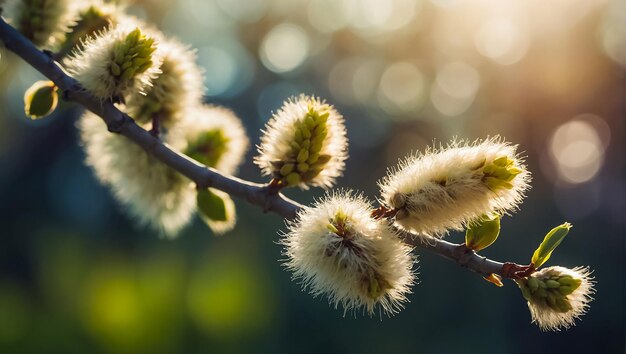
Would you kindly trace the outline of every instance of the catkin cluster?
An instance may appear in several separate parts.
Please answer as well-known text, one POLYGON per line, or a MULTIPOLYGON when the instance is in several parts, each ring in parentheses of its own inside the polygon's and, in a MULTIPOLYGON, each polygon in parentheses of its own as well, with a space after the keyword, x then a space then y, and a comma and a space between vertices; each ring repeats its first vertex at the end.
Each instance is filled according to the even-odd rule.
MULTIPOLYGON (((280 240, 286 259, 284 264, 312 295, 327 295, 331 304, 347 311, 393 314, 402 308, 416 280, 412 250, 399 235, 406 234, 432 241, 456 230, 466 230, 466 251, 480 251, 495 242, 500 232, 500 217, 517 209, 529 187, 530 175, 516 147, 497 137, 472 142, 458 141, 405 158, 380 181, 380 207, 376 210, 362 195, 349 191, 329 192, 317 202, 300 210, 280 240)), ((6 14, 19 30, 39 47, 54 50, 72 76, 90 93, 101 100, 111 102, 169 147, 185 154, 199 163, 227 174, 235 174, 249 145, 242 123, 231 110, 203 103, 203 71, 197 66, 195 51, 127 14, 121 6, 102 0, 7 0, 6 14)), ((88 165, 134 218, 169 237, 175 237, 196 213, 217 234, 233 229, 236 218, 235 204, 228 194, 211 188, 197 188, 185 177, 161 162, 125 137, 108 133, 105 124, 93 113, 85 113, 78 123, 88 165)), ((348 153, 348 143, 343 117, 334 107, 318 97, 301 95, 289 99, 270 118, 263 132, 254 161, 268 178, 267 193, 273 194, 286 187, 332 187, 343 172, 348 153)), ((552 230, 537 250, 523 276, 514 276, 534 320, 544 331, 570 327, 588 308, 594 284, 587 268, 548 267, 537 272, 572 226, 566 223, 552 230)), ((47 115, 56 108, 58 97, 56 84, 44 81, 36 83, 26 93, 25 111, 34 119, 47 115)), ((501 286, 500 278, 491 273, 487 278, 501 286)))
MULTIPOLYGON (((124 14, 123 8, 104 1, 43 1, 47 5, 41 8, 34 5, 37 1, 33 0, 12 8, 18 17, 31 12, 33 6, 50 18, 58 15, 46 6, 64 6, 64 13, 70 13, 75 21, 64 21, 63 36, 50 36, 42 46, 57 44, 67 71, 89 92, 100 99, 115 102, 119 108, 133 117, 140 126, 149 130, 171 148, 185 153, 199 162, 229 174, 236 172, 248 147, 248 140, 239 119, 229 109, 203 104, 203 72, 196 63, 195 51, 131 16, 124 14)), ((86 163, 94 169, 99 180, 110 188, 117 199, 139 223, 147 225, 169 237, 176 236, 197 211, 210 228, 218 234, 233 228, 236 218, 234 204, 228 195, 211 189, 197 190, 188 179, 159 161, 124 137, 108 133, 104 124, 97 116, 86 112, 78 124, 86 154, 86 163)), ((39 108, 41 99, 35 100, 41 90, 39 85, 34 93, 26 98, 39 106, 27 105, 30 115, 36 117, 47 114, 50 109, 39 108)), ((22 33, 28 34, 28 28, 21 26, 22 33)))

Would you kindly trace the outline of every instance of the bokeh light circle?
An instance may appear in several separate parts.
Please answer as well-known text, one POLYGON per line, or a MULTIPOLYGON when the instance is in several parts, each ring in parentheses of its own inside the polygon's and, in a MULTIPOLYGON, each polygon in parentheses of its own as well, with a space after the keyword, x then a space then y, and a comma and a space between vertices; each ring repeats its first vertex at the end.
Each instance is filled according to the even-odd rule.
POLYGON ((260 51, 260 58, 265 67, 274 72, 279 73, 285 73, 294 70, 304 62, 309 52, 309 38, 305 31, 300 27, 296 25, 288 23, 284 23, 276 26, 265 36, 261 44, 260 51))
POLYGON ((597 131, 591 123, 580 119, 576 119, 565 123, 559 126, 553 134, 550 141, 550 155, 561 180, 568 183, 574 184, 586 182, 595 177, 603 164, 605 147, 597 131))
POLYGON ((498 63, 504 65, 514 64, 523 58, 527 51, 529 46, 529 40, 527 35, 517 24, 510 20, 505 18, 497 18, 485 22, 476 33, 475 38, 475 45, 478 52, 498 63))

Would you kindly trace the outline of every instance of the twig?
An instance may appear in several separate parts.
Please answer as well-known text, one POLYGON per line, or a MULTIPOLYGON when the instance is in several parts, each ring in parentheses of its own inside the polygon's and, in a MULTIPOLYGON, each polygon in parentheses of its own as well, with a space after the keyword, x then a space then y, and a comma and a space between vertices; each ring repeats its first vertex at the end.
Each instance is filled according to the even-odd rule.
MULTIPOLYGON (((241 198, 252 204, 260 207, 265 211, 272 211, 287 219, 293 219, 304 206, 286 197, 268 184, 258 184, 222 174, 170 149, 157 138, 136 124, 132 118, 118 109, 110 102, 98 99, 82 88, 77 81, 65 73, 52 57, 39 50, 26 38, 0 18, 0 39, 7 49, 15 53, 31 66, 56 84, 63 94, 64 99, 77 103, 102 118, 110 132, 120 134, 131 140, 159 160, 196 183, 199 188, 212 187, 241 198)), ((414 246, 441 256, 482 275, 488 275, 494 273, 506 278, 510 277, 511 269, 520 270, 523 266, 512 263, 503 271, 503 263, 491 260, 478 255, 464 246, 424 236, 418 236, 403 232, 406 241, 414 246)))

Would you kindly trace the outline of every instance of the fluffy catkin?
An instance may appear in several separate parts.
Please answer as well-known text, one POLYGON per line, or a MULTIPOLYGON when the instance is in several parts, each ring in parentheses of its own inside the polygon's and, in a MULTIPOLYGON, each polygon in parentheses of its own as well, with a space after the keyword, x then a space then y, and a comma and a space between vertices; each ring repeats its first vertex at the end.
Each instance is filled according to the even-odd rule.
POLYGON ((530 277, 516 281, 527 301, 533 322, 537 324, 544 331, 550 330, 557 331, 563 328, 568 328, 574 325, 576 320, 586 312, 594 292, 594 282, 588 267, 578 267, 571 269, 557 266, 542 269, 534 273, 530 277))
POLYGON ((258 149, 259 155, 255 158, 255 162, 262 170, 263 174, 271 176, 282 184, 292 186, 298 185, 301 189, 306 189, 310 186, 331 187, 334 183, 336 178, 342 174, 347 156, 347 140, 343 117, 330 105, 316 97, 302 95, 288 100, 279 111, 274 114, 267 124, 258 149))
POLYGON ((516 146, 506 143, 498 137, 470 143, 464 141, 453 142, 446 147, 438 149, 428 149, 423 153, 409 157, 399 163, 397 168, 389 170, 388 175, 379 182, 383 202, 387 208, 397 211, 395 221, 399 227, 411 232, 439 237, 443 236, 450 230, 461 230, 467 227, 467 223, 485 214, 498 213, 502 214, 515 210, 522 200, 525 192, 529 187, 530 175, 516 151, 516 146))
POLYGON ((287 259, 285 264, 293 273, 294 278, 301 280, 305 289, 309 289, 314 296, 326 294, 329 298, 329 302, 336 307, 341 304, 345 311, 356 311, 362 309, 372 315, 377 305, 388 315, 400 310, 415 279, 412 268, 415 261, 411 254, 411 248, 402 242, 394 232, 386 220, 375 220, 370 217, 371 207, 366 200, 349 192, 341 192, 327 195, 311 207, 302 210, 295 221, 288 224, 289 229, 280 242, 284 246, 287 259))
POLYGON ((76 20, 69 30, 61 47, 58 52, 58 54, 66 55, 70 53, 74 50, 81 50, 83 47, 83 43, 87 38, 105 30, 111 25, 116 25, 126 21, 134 23, 137 26, 140 22, 135 18, 124 13, 124 8, 121 4, 105 2, 102 0, 86 0, 77 2, 76 20))
POLYGON ((8 0, 3 7, 3 13, 18 30, 38 47, 50 50, 54 50, 58 48, 63 41, 70 27, 75 25, 77 2, 72 0, 8 0))
POLYGON ((208 105, 200 105, 186 111, 184 121, 181 126, 187 145, 183 152, 196 160, 225 174, 234 174, 242 162, 249 145, 248 139, 240 119, 230 110, 223 107, 208 105))
POLYGON ((138 121, 143 123, 151 121, 155 118, 159 120, 160 127, 168 130, 187 115, 189 108, 197 106, 201 104, 204 91, 203 80, 203 73, 196 63, 195 51, 188 46, 182 44, 176 40, 172 39, 161 38, 156 51, 158 56, 162 57, 161 74, 152 81, 152 86, 146 89, 145 95, 138 91, 131 91, 126 101, 129 114, 138 121))
POLYGON ((147 37, 137 26, 141 24, 129 20, 106 29, 87 39, 83 44, 83 48, 75 52, 65 60, 65 65, 69 73, 80 82, 82 86, 94 95, 102 99, 122 98, 130 92, 137 91, 142 93, 150 87, 152 81, 160 72, 161 58, 158 51, 155 51, 157 45, 155 36, 147 37))
MULTIPOLYGON (((196 207, 196 192, 188 179, 151 156, 141 148, 123 136, 109 133, 101 119, 88 111, 79 122, 82 143, 86 152, 86 163, 93 168, 99 180, 110 188, 118 201, 142 224, 146 224, 169 237, 174 237, 191 219, 196 207)), ((172 134, 163 137, 164 142, 176 150, 183 149, 185 140, 172 134)))

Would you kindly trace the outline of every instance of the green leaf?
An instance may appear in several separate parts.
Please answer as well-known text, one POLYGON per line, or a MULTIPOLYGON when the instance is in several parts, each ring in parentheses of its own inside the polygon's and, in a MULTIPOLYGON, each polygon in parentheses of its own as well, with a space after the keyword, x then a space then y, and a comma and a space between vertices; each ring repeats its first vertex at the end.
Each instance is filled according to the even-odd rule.
POLYGON ((57 86, 51 81, 38 81, 31 86, 25 93, 24 97, 25 111, 26 115, 32 119, 37 119, 45 117, 54 111, 58 102, 57 86))
POLYGON ((199 210, 203 215, 211 220, 216 221, 227 221, 227 215, 225 202, 222 198, 217 195, 213 193, 208 189, 198 190, 197 197, 197 205, 199 210))
POLYGON ((544 237, 544 239, 534 253, 531 261, 535 268, 538 268, 546 262, 550 257, 552 253, 556 248, 562 241, 568 233, 572 225, 567 222, 554 228, 544 237))
POLYGON ((476 221, 471 222, 466 232, 465 241, 467 247, 473 250, 478 251, 483 249, 495 242, 499 235, 500 229, 500 217, 497 213, 492 215, 484 215, 476 221))

